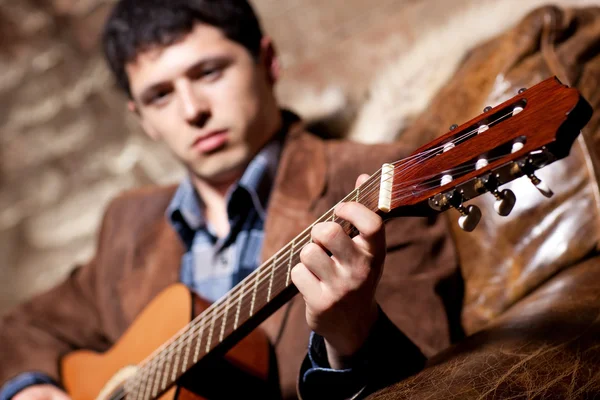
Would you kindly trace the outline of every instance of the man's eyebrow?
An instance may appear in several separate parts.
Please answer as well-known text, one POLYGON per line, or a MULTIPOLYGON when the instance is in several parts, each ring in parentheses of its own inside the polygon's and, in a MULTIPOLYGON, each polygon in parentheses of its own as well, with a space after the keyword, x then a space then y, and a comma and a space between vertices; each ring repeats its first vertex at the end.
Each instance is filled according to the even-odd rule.
POLYGON ((196 74, 200 71, 208 66, 212 67, 216 66, 220 66, 229 62, 230 58, 224 55, 217 55, 213 56, 210 56, 202 59, 188 67, 185 72, 185 76, 192 76, 196 74))
MULTIPOLYGON (((189 77, 196 75, 200 71, 208 66, 221 65, 228 63, 231 58, 223 55, 216 55, 214 56, 209 56, 197 61, 186 68, 184 74, 189 77)), ((149 97, 151 97, 155 92, 160 90, 171 86, 170 82, 164 81, 159 81, 149 86, 141 91, 140 95, 140 99, 143 101, 149 97)))
POLYGON ((170 86, 169 82, 163 81, 165 82, 159 82, 152 84, 148 87, 143 90, 140 95, 140 99, 142 100, 146 99, 150 96, 151 96, 156 92, 166 88, 170 86))

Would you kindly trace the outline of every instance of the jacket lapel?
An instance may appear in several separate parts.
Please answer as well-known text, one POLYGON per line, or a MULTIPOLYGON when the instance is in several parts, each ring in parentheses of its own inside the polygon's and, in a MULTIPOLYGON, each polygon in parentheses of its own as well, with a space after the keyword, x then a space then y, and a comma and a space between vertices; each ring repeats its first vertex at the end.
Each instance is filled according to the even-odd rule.
POLYGON ((325 188, 326 170, 326 162, 324 144, 322 139, 304 132, 302 124, 297 120, 291 123, 288 136, 285 142, 269 202, 267 215, 265 223, 265 237, 262 252, 262 261, 266 260, 280 249, 314 221, 314 206, 325 188))

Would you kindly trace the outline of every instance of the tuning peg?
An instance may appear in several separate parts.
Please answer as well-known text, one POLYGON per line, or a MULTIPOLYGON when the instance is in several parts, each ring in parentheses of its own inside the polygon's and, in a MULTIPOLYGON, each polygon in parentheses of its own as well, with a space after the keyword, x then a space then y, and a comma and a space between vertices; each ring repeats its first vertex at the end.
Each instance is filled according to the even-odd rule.
POLYGON ((456 124, 454 124, 450 126, 449 130, 452 131, 458 128, 458 125, 456 124))
POLYGON ((474 230, 480 221, 482 215, 481 210, 476 205, 471 205, 466 208, 462 206, 457 207, 457 209, 462 215, 458 221, 460 228, 467 232, 470 232, 474 230))
POLYGON ((518 90, 518 94, 521 94, 527 90, 526 88, 521 88, 518 90))
POLYGON ((501 192, 495 189, 492 193, 497 199, 494 204, 494 210, 501 216, 508 216, 511 212, 516 202, 516 196, 510 189, 506 189, 501 192))
POLYGON ((490 106, 486 106, 483 111, 485 113, 492 110, 492 107, 490 106))
POLYGON ((553 191, 549 188, 549 186, 540 180, 534 173, 528 175, 528 176, 531 181, 541 194, 548 198, 552 197, 554 195, 553 191))

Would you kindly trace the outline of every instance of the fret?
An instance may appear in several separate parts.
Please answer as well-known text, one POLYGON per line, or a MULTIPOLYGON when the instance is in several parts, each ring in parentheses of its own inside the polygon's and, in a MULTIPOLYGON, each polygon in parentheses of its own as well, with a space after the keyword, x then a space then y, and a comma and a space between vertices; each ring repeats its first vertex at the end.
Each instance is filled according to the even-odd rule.
POLYGON ((335 222, 335 211, 332 211, 331 220, 331 222, 335 222))
POLYGON ((165 360, 161 357, 162 353, 162 352, 158 354, 159 360, 159 362, 157 366, 157 372, 159 372, 159 374, 156 379, 154 385, 152 393, 152 396, 155 397, 157 396, 159 388, 159 385, 163 371, 162 370, 162 366, 165 360))
POLYGON ((359 198, 360 190, 358 187, 355 191, 356 193, 355 198, 355 202, 359 202, 359 198))
POLYGON ((237 329, 239 318, 241 307, 242 302, 244 294, 244 292, 246 284, 246 280, 245 279, 242 283, 242 288, 241 286, 240 294, 238 299, 238 303, 236 311, 235 319, 234 324, 234 330, 237 329))
POLYGON ((270 301, 271 297, 273 280, 275 269, 277 261, 277 254, 275 254, 275 256, 273 258, 273 262, 271 263, 271 267, 269 283, 268 291, 267 296, 267 302, 270 301))
POLYGON ((209 334, 206 345, 205 352, 207 355, 209 352, 211 344, 214 328, 218 307, 216 307, 212 312, 212 316, 209 334))
POLYGON ((147 383, 148 375, 142 367, 139 371, 142 375, 142 376, 139 382, 138 393, 138 394, 135 399, 142 400, 145 398, 145 392, 147 387, 147 383))
POLYGON ((138 383, 139 375, 136 373, 135 375, 127 379, 124 385, 124 388, 127 395, 129 399, 134 399, 137 393, 137 391, 136 393, 138 383))
POLYGON ((168 379, 169 369, 170 371, 171 361, 170 354, 167 354, 166 357, 166 368, 165 368, 162 382, 161 389, 163 390, 166 388, 168 379))
POLYGON ((171 377, 171 381, 175 381, 177 377, 177 374, 179 362, 181 358, 181 351, 180 344, 181 335, 175 342, 175 353, 176 351, 171 377))
POLYGON ((189 356, 191 352, 191 348, 193 340, 194 335, 192 329, 188 328, 185 333, 188 336, 186 341, 185 348, 184 359, 182 364, 181 373, 184 373, 188 365, 189 360, 189 356))
POLYGON ((222 342, 224 337, 226 323, 228 315, 228 311, 230 307, 231 296, 229 295, 228 295, 226 300, 225 311, 224 316, 222 320, 221 329, 219 337, 219 342, 222 342))
POLYGON ((253 314, 256 298, 257 291, 259 279, 259 273, 256 273, 254 277, 255 282, 253 292, 251 303, 251 306, 249 316, 252 316, 253 314))
POLYGON ((203 335, 204 329, 204 323, 202 323, 200 330, 199 335, 197 339, 196 345, 194 353, 194 364, 198 362, 201 344, 201 340, 203 335))
POLYGON ((149 376, 148 384, 145 385, 144 395, 143 398, 150 398, 152 388, 154 384, 154 377, 156 370, 156 363, 150 361, 150 363, 145 365, 149 365, 148 370, 148 378, 149 376))
POLYGON ((288 267, 286 279, 286 287, 289 286, 290 276, 291 278, 291 271, 293 259, 295 243, 295 238, 292 242, 291 249, 288 262, 288 267))
POLYGON ((128 390, 126 384, 126 389, 129 394, 128 396, 132 399, 137 399, 139 395, 140 383, 140 382, 143 377, 139 372, 134 375, 130 388, 129 386, 128 390))

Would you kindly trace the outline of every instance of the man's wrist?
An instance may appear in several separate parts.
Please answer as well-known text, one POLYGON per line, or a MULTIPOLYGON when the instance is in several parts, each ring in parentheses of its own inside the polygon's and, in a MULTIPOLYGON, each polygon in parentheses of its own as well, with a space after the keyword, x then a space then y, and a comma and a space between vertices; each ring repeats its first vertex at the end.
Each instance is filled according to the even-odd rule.
POLYGON ((339 338, 332 337, 324 339, 328 362, 333 369, 344 369, 352 367, 357 355, 364 346, 379 316, 379 307, 374 301, 370 311, 364 314, 364 317, 360 323, 353 332, 343 332, 346 334, 339 338))

